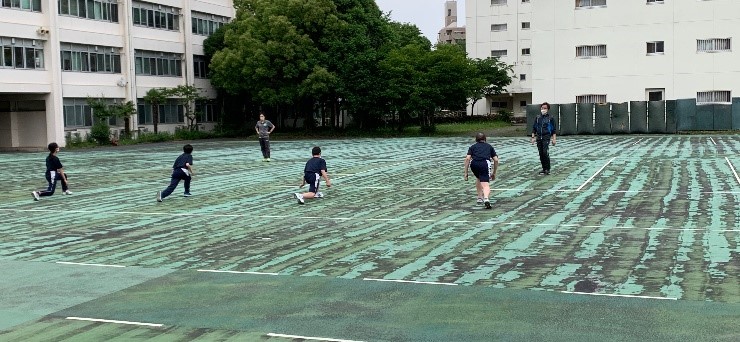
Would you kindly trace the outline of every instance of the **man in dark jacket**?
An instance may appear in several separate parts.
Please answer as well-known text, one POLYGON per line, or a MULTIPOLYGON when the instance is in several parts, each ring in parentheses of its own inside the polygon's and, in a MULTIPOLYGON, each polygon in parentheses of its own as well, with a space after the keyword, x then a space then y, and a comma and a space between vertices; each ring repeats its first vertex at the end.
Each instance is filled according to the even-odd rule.
POLYGON ((549 103, 546 102, 541 105, 541 113, 535 120, 532 130, 531 142, 534 144, 536 142, 539 154, 542 170, 538 173, 541 175, 549 175, 551 167, 549 153, 549 148, 550 142, 554 147, 556 143, 556 124, 554 118, 549 113, 550 107, 549 103))

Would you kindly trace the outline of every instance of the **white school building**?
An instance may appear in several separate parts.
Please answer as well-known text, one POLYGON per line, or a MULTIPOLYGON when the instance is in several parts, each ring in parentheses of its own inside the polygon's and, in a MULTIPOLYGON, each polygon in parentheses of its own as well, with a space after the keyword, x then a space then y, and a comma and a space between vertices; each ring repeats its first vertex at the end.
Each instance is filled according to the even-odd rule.
POLYGON ((475 114, 488 114, 502 108, 513 111, 517 116, 525 115, 526 105, 533 103, 589 103, 694 99, 699 103, 730 103, 733 97, 740 97, 740 63, 736 62, 740 56, 733 49, 734 38, 740 37, 740 1, 725 0, 468 0, 466 6, 467 28, 467 50, 471 58, 499 56, 502 61, 514 66, 514 79, 506 94, 478 101, 475 114))
MULTIPOLYGON (((138 112, 131 120, 131 130, 153 130, 152 109, 142 99, 149 89, 182 85, 195 85, 204 97, 214 99, 216 94, 208 79, 202 42, 219 27, 235 17, 232 0, 0 0, 0 149, 36 149, 54 141, 64 146, 66 135, 78 133, 84 137, 92 125, 92 112, 86 101, 87 97, 105 98, 111 101, 134 101, 138 112)), ((173 131, 178 127, 187 125, 182 108, 173 101, 160 106, 159 130, 173 131)), ((205 101, 197 104, 199 115, 198 122, 206 129, 213 126, 217 115, 214 102, 205 101)), ((123 131, 123 120, 112 122, 114 131, 123 131)))

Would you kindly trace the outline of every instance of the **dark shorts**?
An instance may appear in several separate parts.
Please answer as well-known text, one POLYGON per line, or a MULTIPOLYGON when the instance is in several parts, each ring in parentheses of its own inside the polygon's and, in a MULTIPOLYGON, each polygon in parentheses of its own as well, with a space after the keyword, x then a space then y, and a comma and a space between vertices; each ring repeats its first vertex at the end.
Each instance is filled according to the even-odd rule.
POLYGON ((475 161, 475 160, 471 162, 470 167, 475 177, 481 182, 490 182, 491 165, 491 161, 489 160, 475 161))
POLYGON ((319 186, 320 175, 317 173, 306 173, 305 172, 304 179, 309 186, 309 192, 315 193, 318 192, 319 186))

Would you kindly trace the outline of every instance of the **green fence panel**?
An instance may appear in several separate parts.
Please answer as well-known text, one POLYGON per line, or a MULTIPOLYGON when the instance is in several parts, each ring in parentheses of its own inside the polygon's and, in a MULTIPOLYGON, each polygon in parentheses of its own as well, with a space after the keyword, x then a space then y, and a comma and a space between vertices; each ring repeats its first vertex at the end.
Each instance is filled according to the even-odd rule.
POLYGON ((732 101, 732 129, 735 130, 740 130, 740 98, 733 98, 732 101))
POLYGON ((681 99, 676 101, 676 113, 677 131, 685 131, 694 130, 695 124, 697 107, 696 103, 696 99, 681 99))
POLYGON ((527 121, 527 125, 526 132, 524 132, 528 135, 532 135, 531 134, 536 117, 540 114, 540 105, 538 104, 530 104, 526 106, 527 121))
POLYGON ((612 134, 625 134, 629 133, 629 104, 625 102, 623 103, 613 103, 612 105, 611 125, 612 129, 612 134))
POLYGON ((594 134, 612 134, 611 121, 611 104, 597 104, 595 108, 595 113, 594 134))
POLYGON ((697 130, 706 131, 714 129, 714 114, 715 104, 708 104, 704 105, 696 105, 696 115, 693 128, 690 130, 697 130))
POLYGON ((664 101, 649 101, 648 104, 648 129, 649 133, 666 133, 665 103, 664 101))
POLYGON ((594 103, 579 103, 577 106, 577 130, 578 134, 594 134, 594 103))
POLYGON ((576 113, 576 104, 560 104, 560 122, 559 133, 562 135, 572 135, 577 134, 576 113))
POLYGON ((714 130, 731 130, 733 121, 732 114, 732 104, 715 104, 714 107, 714 130))
POLYGON ((647 101, 630 101, 630 133, 634 134, 647 133, 647 101))
POLYGON ((666 133, 677 133, 677 127, 676 106, 677 104, 675 100, 669 100, 665 102, 666 114, 666 133))

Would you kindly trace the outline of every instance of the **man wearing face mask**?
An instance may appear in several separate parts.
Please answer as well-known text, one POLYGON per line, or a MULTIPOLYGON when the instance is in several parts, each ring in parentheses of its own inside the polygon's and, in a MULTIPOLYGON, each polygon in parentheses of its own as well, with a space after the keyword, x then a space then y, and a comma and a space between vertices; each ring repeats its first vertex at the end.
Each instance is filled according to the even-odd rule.
POLYGON ((542 171, 539 172, 540 175, 550 175, 550 167, 549 146, 551 142, 554 147, 556 143, 556 124, 549 112, 551 106, 546 102, 541 105, 541 113, 535 120, 533 127, 531 139, 532 145, 536 142, 542 167, 542 171))

